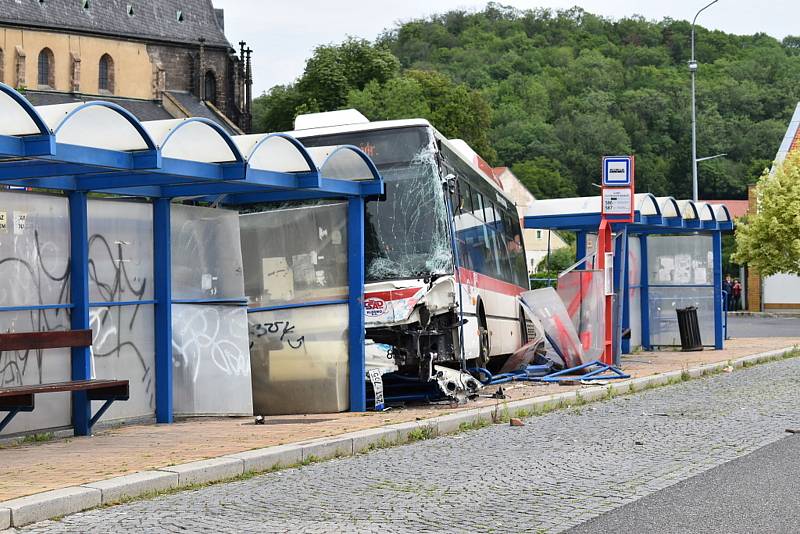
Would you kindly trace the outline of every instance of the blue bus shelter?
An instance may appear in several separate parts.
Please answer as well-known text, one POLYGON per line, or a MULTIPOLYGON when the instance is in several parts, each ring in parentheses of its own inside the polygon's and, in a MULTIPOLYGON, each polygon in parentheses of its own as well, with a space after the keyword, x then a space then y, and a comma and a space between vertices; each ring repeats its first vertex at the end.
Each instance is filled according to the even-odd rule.
MULTIPOLYGON (((33 107, 19 91, 0 83, 0 185, 64 192, 69 202, 69 304, 59 306, 69 310, 71 329, 88 329, 91 303, 87 205, 91 193, 148 199, 152 202, 154 298, 146 304, 154 305, 155 355, 155 413, 157 422, 168 423, 173 421, 172 297, 171 278, 170 206, 173 201, 190 199, 234 207, 271 202, 322 199, 343 199, 347 200, 348 297, 342 301, 349 309, 349 406, 352 411, 365 411, 364 320, 362 301, 364 282, 364 200, 384 194, 383 182, 371 159, 356 147, 349 146, 333 147, 318 155, 290 136, 281 134, 230 136, 215 122, 198 118, 142 122, 114 103, 100 101, 33 107)), ((90 433, 91 408, 85 392, 72 393, 72 421, 77 436, 90 433)), ((91 377, 91 360, 89 348, 71 349, 71 379, 80 381, 91 377)), ((0 306, 0 312, 49 308, 50 304, 35 306, 0 306)), ((331 303, 304 302, 295 306, 311 306, 331 303)))
MULTIPOLYGON (((619 349, 616 354, 629 352, 635 344, 649 351, 656 346, 677 346, 677 320, 674 309, 697 304, 704 344, 722 350, 724 341, 724 301, 722 293, 722 232, 733 231, 733 222, 726 206, 643 194, 636 194, 634 220, 630 223, 613 223, 612 229, 616 236, 613 268, 614 288, 617 299, 615 329, 619 349), (631 337, 623 338, 618 333, 631 329, 631 337)), ((576 233, 576 261, 580 262, 578 269, 591 268, 595 244, 593 240, 601 221, 601 203, 599 196, 534 201, 523 220, 525 228, 571 231, 576 233)))

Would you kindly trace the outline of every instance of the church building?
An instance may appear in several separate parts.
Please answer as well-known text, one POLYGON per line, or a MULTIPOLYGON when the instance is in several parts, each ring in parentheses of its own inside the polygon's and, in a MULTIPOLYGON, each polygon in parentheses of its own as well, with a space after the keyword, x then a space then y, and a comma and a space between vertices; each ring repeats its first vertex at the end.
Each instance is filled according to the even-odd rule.
POLYGON ((251 51, 242 41, 236 51, 224 34, 224 10, 214 8, 210 0, 0 0, 0 81, 24 92, 26 96, 35 106, 101 99, 115 102, 130 111, 142 121, 200 116, 213 119, 233 134, 250 133, 252 92, 251 51))

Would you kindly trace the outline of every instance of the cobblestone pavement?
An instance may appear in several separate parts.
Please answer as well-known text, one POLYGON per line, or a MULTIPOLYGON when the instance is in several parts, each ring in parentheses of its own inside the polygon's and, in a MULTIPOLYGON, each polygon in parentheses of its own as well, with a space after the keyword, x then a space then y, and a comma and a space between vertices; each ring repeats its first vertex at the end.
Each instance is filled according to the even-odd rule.
POLYGON ((245 532, 558 532, 783 438, 785 427, 800 425, 800 414, 796 411, 800 360, 791 359, 530 418, 524 428, 498 424, 478 430, 269 474, 245 480, 69 516, 58 522, 45 522, 26 528, 22 532, 245 532))

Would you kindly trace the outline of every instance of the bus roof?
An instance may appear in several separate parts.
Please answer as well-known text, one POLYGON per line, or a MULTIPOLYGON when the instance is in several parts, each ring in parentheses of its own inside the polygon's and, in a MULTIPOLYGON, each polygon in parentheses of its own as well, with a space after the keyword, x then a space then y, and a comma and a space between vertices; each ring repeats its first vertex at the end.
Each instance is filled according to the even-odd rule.
POLYGON ((301 115, 295 119, 295 130, 286 132, 296 138, 315 137, 345 133, 373 131, 409 127, 427 127, 432 129, 436 138, 443 143, 496 189, 504 194, 502 184, 494 174, 491 167, 465 142, 459 139, 448 139, 426 120, 421 118, 396 120, 370 121, 361 113, 354 109, 342 110, 301 115))

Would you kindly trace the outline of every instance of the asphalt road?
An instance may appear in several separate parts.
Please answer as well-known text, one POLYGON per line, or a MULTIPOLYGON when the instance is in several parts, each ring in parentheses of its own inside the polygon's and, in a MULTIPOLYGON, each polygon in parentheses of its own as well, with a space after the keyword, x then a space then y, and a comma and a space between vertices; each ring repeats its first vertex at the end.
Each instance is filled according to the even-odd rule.
MULTIPOLYGON (((797 523, 795 504, 789 502, 798 492, 791 485, 796 472, 788 468, 797 451, 783 451, 786 427, 800 427, 797 391, 800 359, 795 358, 527 418, 525 426, 493 425, 482 429, 262 475, 248 479, 91 511, 27 527, 22 532, 72 532, 109 534, 119 532, 400 532, 562 532, 685 481, 686 489, 648 500, 634 527, 602 528, 599 532, 640 532, 641 523, 652 518, 655 532, 672 532, 679 524, 696 533, 707 527, 748 526, 749 532, 774 532, 797 523), (750 467, 715 474, 708 471, 761 449, 750 467), (668 507, 683 497, 689 511, 676 513, 668 507), (680 514, 694 519, 683 524, 680 514), (719 515, 703 515, 706 508, 719 515)), ((584 532, 598 531, 592 522, 584 532)))
POLYGON ((570 534, 607 533, 627 532, 641 534, 653 533, 752 534, 756 533, 791 534, 800 532, 800 435, 788 437, 754 452, 607 513, 570 530, 570 534))
POLYGON ((800 317, 770 317, 729 315, 728 324, 728 337, 735 338, 774 337, 797 337, 800 333, 800 317))

